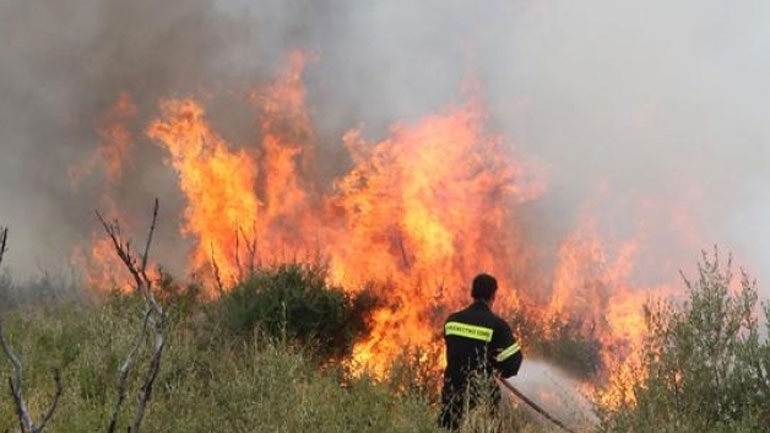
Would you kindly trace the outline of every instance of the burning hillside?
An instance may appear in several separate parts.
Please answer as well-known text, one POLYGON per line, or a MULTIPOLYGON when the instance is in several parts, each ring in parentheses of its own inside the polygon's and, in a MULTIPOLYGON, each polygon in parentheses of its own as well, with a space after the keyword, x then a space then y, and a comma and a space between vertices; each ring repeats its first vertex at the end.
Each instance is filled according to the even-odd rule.
MULTIPOLYGON (((256 108, 252 126, 259 131, 259 142, 236 145, 226 140, 212 123, 202 102, 192 98, 163 99, 144 131, 126 131, 124 110, 135 116, 129 95, 121 94, 111 114, 103 116, 113 124, 102 127, 103 144, 98 151, 113 182, 120 183, 120 161, 130 161, 130 150, 140 146, 126 143, 133 135, 144 135, 164 152, 164 165, 174 173, 185 204, 179 227, 181 235, 193 241, 187 271, 204 277, 211 297, 217 284, 227 287, 261 264, 291 261, 328 263, 330 282, 354 292, 372 286, 385 303, 374 315, 372 333, 354 349, 354 365, 382 374, 406 347, 422 348, 428 364, 441 367, 439 324, 448 312, 468 302, 467 283, 481 270, 498 276, 503 288, 497 308, 503 312, 526 311, 534 323, 579 317, 602 341, 604 366, 613 366, 630 354, 641 333, 641 304, 650 291, 632 284, 632 271, 642 243, 640 235, 619 241, 602 239, 596 217, 587 211, 552 253, 554 264, 546 271, 537 263, 544 250, 528 236, 533 220, 522 217, 524 207, 548 194, 545 166, 516 152, 503 136, 489 129, 478 85, 466 86, 464 101, 415 122, 394 124, 385 139, 369 141, 358 127, 340 137, 349 156, 349 169, 327 182, 316 176, 318 160, 323 157, 306 104, 303 74, 307 59, 303 53, 293 53, 286 71, 273 82, 255 90, 246 100, 256 108)), ((103 240, 96 237, 90 252, 77 255, 92 285, 109 284, 110 255, 103 240)), ((110 216, 126 219, 114 205, 110 216)))
MULTIPOLYGON (((211 301, 240 281, 250 282, 288 262, 312 263, 324 288, 341 288, 354 298, 378 294, 370 331, 355 347, 346 368, 397 372, 404 351, 426 371, 438 370, 443 362, 440 324, 449 312, 468 302, 468 284, 479 271, 496 275, 502 286, 496 309, 514 326, 526 355, 561 367, 589 388, 596 383, 627 383, 646 374, 631 369, 645 335, 644 302, 657 295, 687 292, 678 274, 693 275, 698 251, 715 243, 762 282, 769 244, 767 187, 770 179, 769 124, 765 120, 767 12, 754 4, 644 2, 468 1, 427 0, 422 2, 188 0, 184 2, 47 0, 40 2, 0 2, 2 79, 0 83, 0 225, 11 227, 15 238, 0 283, 75 270, 91 288, 127 287, 129 278, 93 215, 93 208, 139 238, 146 226, 147 205, 157 196, 162 206, 151 257, 175 278, 172 287, 189 285, 211 301)), ((609 406, 627 396, 609 395, 609 406)), ((759 300, 768 298, 768 288, 760 287, 759 300)), ((671 381, 678 393, 680 375, 671 381)))

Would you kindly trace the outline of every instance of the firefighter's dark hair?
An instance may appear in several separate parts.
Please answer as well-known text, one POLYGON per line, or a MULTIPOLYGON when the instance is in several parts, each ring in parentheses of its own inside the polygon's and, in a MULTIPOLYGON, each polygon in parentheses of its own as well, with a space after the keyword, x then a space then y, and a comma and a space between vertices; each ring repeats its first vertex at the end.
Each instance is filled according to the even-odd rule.
POLYGON ((471 294, 474 300, 490 301, 498 287, 497 281, 493 276, 483 273, 475 277, 472 283, 471 294))

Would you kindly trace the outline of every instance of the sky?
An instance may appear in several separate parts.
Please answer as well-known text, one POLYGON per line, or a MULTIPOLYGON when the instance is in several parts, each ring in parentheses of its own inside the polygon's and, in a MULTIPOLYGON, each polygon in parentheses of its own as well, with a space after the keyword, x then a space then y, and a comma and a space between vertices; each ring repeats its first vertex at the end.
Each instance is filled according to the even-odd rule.
MULTIPOLYGON (((764 282, 770 279, 770 208, 765 191, 770 184, 770 128, 765 107, 770 94, 770 3, 759 0, 728 2, 709 0, 624 2, 604 0, 438 1, 189 0, 184 2, 88 0, 26 2, 13 0, 0 3, 0 134, 0 225, 11 227, 10 250, 4 263, 17 276, 66 267, 74 244, 90 240, 104 180, 95 174, 74 188, 67 171, 91 156, 98 144, 95 123, 122 91, 132 95, 140 113, 135 122, 146 123, 163 96, 202 96, 223 135, 238 136, 250 121, 237 109, 246 91, 276 75, 285 65, 287 54, 296 48, 315 55, 305 74, 310 114, 321 138, 322 154, 337 155, 344 132, 359 125, 367 138, 382 138, 394 122, 409 123, 463 101, 462 85, 472 77, 479 81, 488 112, 488 127, 500 132, 517 153, 546 167, 549 193, 534 206, 545 221, 541 242, 555 242, 574 227, 577 216, 589 208, 607 233, 622 236, 644 230, 653 253, 691 262, 697 260, 699 249, 716 245, 735 254, 737 263, 764 282)), ((154 195, 173 216, 184 205, 158 146, 138 146, 123 183, 110 192, 122 208, 149 209, 154 195)), ((179 257, 174 219, 167 219, 158 242, 167 255, 179 257)), ((329 171, 336 170, 337 158, 328 157, 329 171)))

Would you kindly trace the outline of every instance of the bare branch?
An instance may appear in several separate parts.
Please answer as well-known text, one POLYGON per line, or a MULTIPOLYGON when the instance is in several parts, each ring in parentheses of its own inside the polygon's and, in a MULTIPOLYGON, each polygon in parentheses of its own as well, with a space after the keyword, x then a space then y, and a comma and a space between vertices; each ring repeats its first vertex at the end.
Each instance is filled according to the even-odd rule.
POLYGON ((159 202, 158 198, 155 198, 154 204, 152 221, 147 240, 145 247, 144 253, 142 257, 142 262, 140 270, 145 273, 148 257, 149 251, 153 236, 154 231, 156 224, 159 206, 159 202))
POLYGON ((56 386, 56 391, 51 404, 47 412, 39 426, 35 426, 24 399, 22 386, 23 370, 21 362, 12 349, 5 336, 5 331, 0 320, 0 345, 13 366, 14 372, 14 376, 8 378, 10 388, 14 401, 17 415, 22 433, 41 433, 51 418, 56 408, 62 392, 61 375, 58 369, 54 370, 54 378, 56 386))
POLYGON ((224 286, 221 278, 220 269, 216 260, 215 253, 214 255, 213 241, 211 244, 211 261, 214 273, 215 281, 219 295, 222 295, 224 292, 224 286))
POLYGON ((120 228, 117 222, 111 223, 107 222, 98 210, 95 212, 112 242, 120 259, 121 259, 135 280, 136 289, 141 292, 143 291, 143 282, 138 270, 136 269, 135 262, 130 252, 130 243, 123 241, 120 231, 120 228))
POLYGON ((255 262, 257 258, 257 243, 256 224, 254 221, 252 230, 253 234, 252 238, 250 240, 243 228, 239 227, 241 234, 243 238, 246 243, 246 249, 248 254, 249 266, 248 272, 252 275, 255 271, 255 262))
POLYGON ((22 370, 22 366, 16 354, 15 354, 5 338, 5 332, 4 327, 2 323, 0 323, 0 343, 4 352, 8 357, 13 366, 15 372, 20 377, 22 370))
MULTIPOLYGON (((0 319, 0 344, 4 352, 13 366, 14 376, 9 378, 9 385, 15 404, 16 410, 22 433, 29 431, 32 432, 34 428, 23 398, 21 383, 22 383, 22 366, 17 356, 13 351, 5 337, 5 332, 2 323, 0 319)), ((8 229, 4 227, 0 227, 0 265, 7 248, 7 239, 8 229)))
POLYGON ((40 426, 37 428, 37 432, 41 432, 51 418, 58 404, 59 399, 62 393, 61 372, 59 369, 54 369, 54 379, 56 386, 56 391, 51 404, 48 411, 41 422, 40 426))
POLYGON ((118 222, 108 223, 97 210, 96 212, 119 257, 134 278, 137 290, 144 298, 146 310, 141 332, 139 333, 132 349, 119 369, 118 386, 118 393, 115 406, 107 429, 107 433, 114 433, 116 428, 118 415, 127 394, 127 377, 135 355, 140 348, 146 334, 149 322, 153 324, 153 331, 155 343, 153 355, 148 368, 143 385, 137 397, 137 405, 135 409, 133 425, 128 429, 129 433, 139 433, 139 429, 143 420, 146 406, 151 396, 154 383, 160 368, 160 363, 165 343, 165 329, 166 315, 161 305, 157 301, 153 292, 152 281, 148 276, 146 270, 150 248, 157 220, 159 202, 156 197, 153 211, 153 215, 141 262, 137 261, 130 249, 130 242, 123 240, 118 222))
POLYGON ((22 384, 23 370, 21 362, 6 340, 4 326, 0 322, 0 343, 4 352, 13 366, 14 376, 9 378, 9 384, 14 401, 22 432, 34 432, 34 425, 25 403, 23 395, 22 384))
POLYGON ((7 250, 6 244, 7 238, 8 229, 5 227, 0 226, 0 264, 2 264, 3 258, 4 255, 7 250))
MULTIPOLYGON (((12 349, 5 336, 2 317, 0 317, 0 345, 13 367, 14 375, 8 379, 11 392, 13 397, 21 431, 23 433, 41 433, 51 418, 58 404, 59 399, 62 393, 61 374, 59 369, 54 370, 54 379, 56 386, 56 390, 51 404, 40 425, 36 427, 28 410, 23 394, 23 370, 22 363, 12 349)), ((3 257, 7 249, 8 229, 5 227, 0 227, 0 264, 2 264, 3 257)))
POLYGON ((240 238, 239 231, 240 230, 236 229, 235 234, 235 257, 236 267, 238 271, 238 281, 243 281, 243 273, 241 264, 240 259, 240 238))
POLYGON ((12 377, 9 377, 8 380, 12 395, 14 399, 16 413, 19 421, 20 427, 20 432, 25 433, 31 431, 29 424, 31 421, 29 418, 24 416, 27 412, 25 407, 23 407, 23 400, 19 399, 17 395, 17 389, 15 385, 12 377))
POLYGON ((115 431, 118 415, 127 394, 127 377, 135 355, 139 350, 144 337, 147 331, 148 323, 153 309, 147 308, 145 314, 141 331, 137 335, 132 349, 127 356, 126 359, 119 369, 118 388, 118 394, 116 398, 116 402, 108 426, 107 432, 112 433, 115 431))
POLYGON ((155 323, 155 343, 154 352, 145 379, 144 383, 140 391, 138 398, 137 406, 135 410, 135 418, 134 423, 128 433, 139 433, 139 429, 143 419, 146 406, 151 397, 154 383, 160 368, 160 363, 165 343, 164 333, 165 323, 165 315, 159 321, 155 323))

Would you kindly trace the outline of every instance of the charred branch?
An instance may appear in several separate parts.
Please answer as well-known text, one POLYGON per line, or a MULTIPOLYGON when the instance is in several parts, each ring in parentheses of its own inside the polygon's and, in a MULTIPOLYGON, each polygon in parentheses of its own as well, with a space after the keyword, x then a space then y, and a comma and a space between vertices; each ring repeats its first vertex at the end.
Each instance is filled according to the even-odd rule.
MULTIPOLYGON (((213 243, 212 241, 211 248, 211 261, 213 269, 215 281, 219 295, 222 295, 224 292, 224 284, 221 277, 220 269, 217 262, 214 250, 213 243)), ((237 255, 237 249, 236 252, 237 255)))
POLYGON ((152 220, 147 239, 144 251, 142 258, 142 262, 140 270, 144 275, 146 280, 146 270, 148 257, 151 244, 156 224, 159 207, 159 200, 156 198, 154 202, 152 220))
MULTIPOLYGON (((254 235, 250 238, 249 238, 243 228, 239 226, 239 229, 245 243, 245 247, 248 254, 248 275, 253 275, 255 271, 256 262, 257 258, 257 238, 256 223, 254 223, 252 231, 254 235)), ((239 266, 240 269, 240 263, 239 266)))
POLYGON ((243 276, 242 267, 240 259, 240 238, 239 231, 240 230, 236 229, 235 234, 235 259, 236 267, 238 274, 238 281, 243 281, 243 276))

